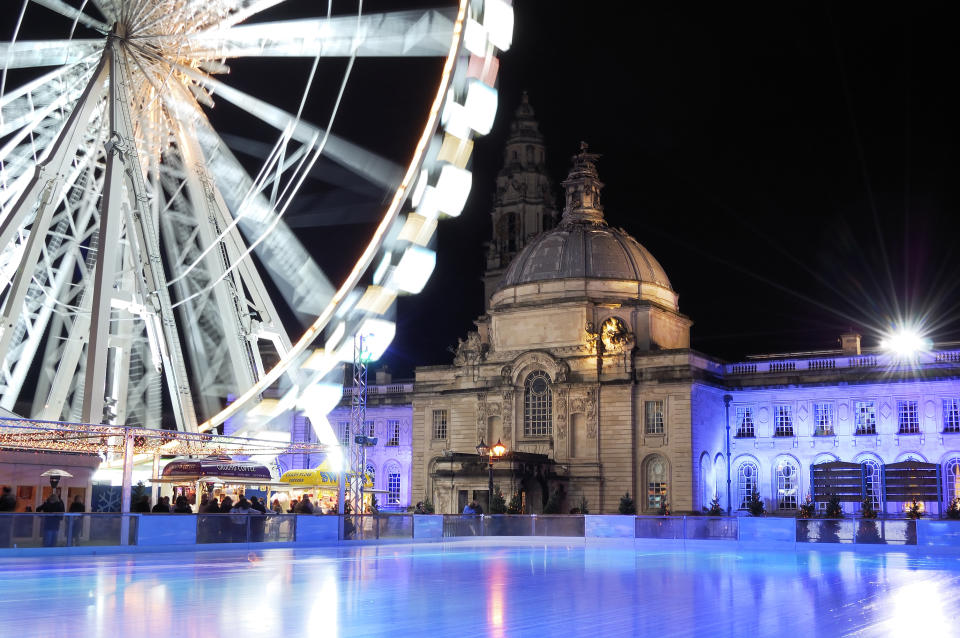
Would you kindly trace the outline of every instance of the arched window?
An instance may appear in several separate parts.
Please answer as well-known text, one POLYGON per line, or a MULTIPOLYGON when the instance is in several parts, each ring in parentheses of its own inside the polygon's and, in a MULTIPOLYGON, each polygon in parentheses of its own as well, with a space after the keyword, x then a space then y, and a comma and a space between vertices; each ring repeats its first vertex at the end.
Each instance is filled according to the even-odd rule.
POLYGON ((737 473, 737 500, 739 509, 745 509, 752 498, 753 491, 758 488, 758 479, 759 473, 757 465, 751 461, 747 461, 740 464, 737 473))
POLYGON ((718 454, 714 460, 714 469, 715 479, 714 483, 715 491, 714 495, 721 503, 725 508, 727 486, 726 459, 722 454, 718 454))
POLYGON ((508 252, 514 252, 519 250, 517 223, 517 215, 511 212, 504 215, 499 221, 499 239, 501 243, 501 250, 508 252))
POLYGON ((385 473, 387 478, 386 483, 386 501, 388 506, 395 506, 401 504, 401 469, 399 464, 394 461, 390 461, 385 468, 385 473))
POLYGON ((924 463, 927 461, 921 454, 911 452, 902 454, 898 458, 897 456, 896 462, 900 462, 911 461, 924 463))
POLYGON ((797 510, 799 503, 799 468, 796 462, 789 458, 782 458, 778 460, 775 470, 777 502, 777 508, 780 510, 797 510))
POLYGON ((667 465, 663 457, 657 455, 653 455, 647 460, 646 467, 647 497, 647 509, 651 511, 659 510, 663 505, 667 503, 668 485, 668 474, 667 465))
POLYGON ((947 508, 955 499, 960 498, 960 456, 953 456, 944 463, 945 505, 947 508))
POLYGON ((873 507, 875 511, 880 511, 882 504, 881 467, 882 464, 880 460, 871 456, 862 457, 857 461, 864 470, 865 476, 865 481, 866 497, 870 499, 873 507))
POLYGON ((705 452, 701 455, 700 466, 700 497, 702 508, 709 508, 712 499, 714 498, 716 490, 712 484, 713 474, 713 464, 708 454, 705 452))
POLYGON ((524 384, 524 436, 548 436, 552 434, 552 395, 549 376, 541 369, 528 374, 524 384))

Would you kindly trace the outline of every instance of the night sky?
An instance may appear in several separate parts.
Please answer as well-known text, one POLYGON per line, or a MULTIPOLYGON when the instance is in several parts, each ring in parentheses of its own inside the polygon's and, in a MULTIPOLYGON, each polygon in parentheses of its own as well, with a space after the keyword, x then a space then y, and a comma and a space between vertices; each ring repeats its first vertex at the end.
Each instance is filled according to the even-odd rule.
MULTIPOLYGON (((960 340, 957 305, 960 259, 954 248, 958 231, 958 42, 946 11, 936 4, 796 3, 632 3, 630 16, 615 2, 580 3, 516 0, 515 46, 501 58, 500 111, 493 132, 475 144, 472 196, 462 216, 440 223, 437 270, 423 294, 399 300, 397 338, 385 360, 398 376, 411 377, 414 366, 450 363, 449 347, 473 328, 472 321, 483 312, 481 274, 493 192, 509 124, 523 90, 527 90, 545 136, 549 170, 561 202, 560 184, 581 139, 601 155, 607 221, 632 233, 661 262, 680 296, 680 310, 693 319, 692 344, 697 350, 729 360, 757 353, 831 349, 843 331, 860 330, 868 347, 899 317, 920 318, 934 341, 960 340)), ((440 60, 358 60, 332 130, 403 164, 408 160, 436 86, 440 60)), ((356 259, 382 205, 381 195, 334 169, 332 177, 308 182, 288 220, 337 285, 356 259)), ((229 83, 289 110, 296 110, 311 60, 232 60, 229 83)), ((304 116, 324 126, 346 63, 324 59, 304 116)), ((270 144, 277 133, 219 99, 210 117, 221 132, 270 144)), ((21 37, 62 34, 70 24, 31 4, 21 37)), ((290 0, 259 16, 256 21, 317 15, 322 2, 290 0)), ((366 0, 365 12, 442 4, 441 0, 406 2, 366 0)), ((356 4, 334 2, 335 13, 349 13, 356 4)), ((239 154, 254 172, 259 161, 239 154)))
POLYGON ((423 295, 400 301, 398 339, 387 359, 401 375, 417 364, 450 363, 447 347, 473 327, 471 321, 482 312, 481 271, 482 241, 489 238, 491 197, 508 127, 522 90, 527 89, 546 140, 549 168, 558 190, 580 139, 600 154, 607 221, 630 232, 660 260, 680 297, 680 310, 693 319, 692 346, 699 351, 734 360, 750 354, 836 348, 839 334, 852 328, 864 334, 864 346, 876 346, 880 333, 900 317, 919 318, 937 343, 960 338, 957 305, 960 259, 955 249, 958 225, 957 40, 944 12, 929 6, 812 3, 634 4, 632 17, 620 13, 620 3, 578 4, 568 9, 555 2, 516 0, 515 45, 501 60, 501 109, 494 132, 477 143, 473 168, 476 177, 470 203, 461 218, 440 224, 438 269, 423 295))

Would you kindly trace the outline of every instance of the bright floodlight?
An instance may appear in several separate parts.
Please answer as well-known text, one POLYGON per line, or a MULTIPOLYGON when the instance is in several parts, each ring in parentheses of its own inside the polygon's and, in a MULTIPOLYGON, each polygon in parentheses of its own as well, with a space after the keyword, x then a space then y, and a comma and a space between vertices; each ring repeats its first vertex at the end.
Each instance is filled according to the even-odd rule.
POLYGON ((916 330, 912 328, 901 328, 881 341, 881 347, 886 350, 899 357, 907 358, 912 357, 923 351, 929 350, 930 346, 930 342, 926 339, 916 330))

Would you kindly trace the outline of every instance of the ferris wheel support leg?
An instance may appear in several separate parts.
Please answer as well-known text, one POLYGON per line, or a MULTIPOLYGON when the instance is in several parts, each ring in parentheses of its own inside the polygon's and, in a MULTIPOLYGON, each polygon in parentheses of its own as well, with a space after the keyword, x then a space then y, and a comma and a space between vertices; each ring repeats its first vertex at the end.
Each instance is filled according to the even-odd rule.
POLYGON ((5 250, 28 221, 31 213, 35 213, 25 251, 5 302, 0 320, 0 356, 4 356, 10 347, 15 325, 41 249, 58 200, 60 186, 66 177, 67 157, 72 157, 81 142, 81 137, 90 118, 105 89, 106 73, 105 59, 102 59, 98 70, 86 87, 82 98, 71 114, 46 160, 38 165, 33 176, 24 191, 0 225, 0 250, 5 250))
MULTIPOLYGON (((103 193, 101 204, 98 247, 99 253, 94 272, 90 335, 87 351, 82 418, 85 423, 104 423, 104 402, 108 355, 111 306, 118 257, 120 249, 120 225, 122 217, 121 205, 123 174, 123 163, 118 159, 119 149, 108 152, 103 193)), ((111 99, 110 110, 110 122, 112 128, 115 121, 115 100, 111 99)))

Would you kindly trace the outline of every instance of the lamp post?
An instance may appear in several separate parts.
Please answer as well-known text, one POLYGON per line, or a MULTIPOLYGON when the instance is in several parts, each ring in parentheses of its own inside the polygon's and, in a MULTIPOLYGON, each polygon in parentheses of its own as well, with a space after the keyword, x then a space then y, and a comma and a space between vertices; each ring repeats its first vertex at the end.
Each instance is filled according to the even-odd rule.
POLYGON ((493 490, 493 475, 494 461, 505 454, 506 449, 499 438, 494 446, 488 447, 481 438, 480 442, 476 447, 479 456, 488 455, 488 503, 487 514, 492 513, 493 490))
POLYGON ((728 517, 731 514, 731 463, 730 440, 730 428, 729 407, 733 397, 730 395, 723 395, 725 410, 726 432, 726 458, 727 482, 726 497, 727 505, 726 509, 728 517))

